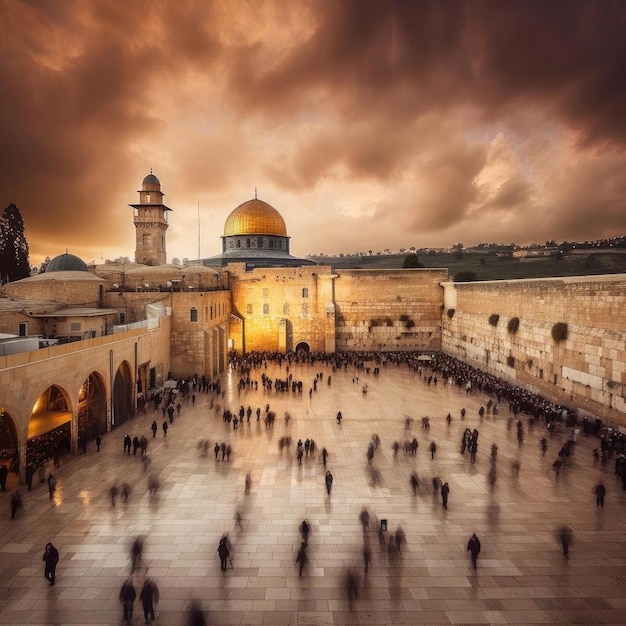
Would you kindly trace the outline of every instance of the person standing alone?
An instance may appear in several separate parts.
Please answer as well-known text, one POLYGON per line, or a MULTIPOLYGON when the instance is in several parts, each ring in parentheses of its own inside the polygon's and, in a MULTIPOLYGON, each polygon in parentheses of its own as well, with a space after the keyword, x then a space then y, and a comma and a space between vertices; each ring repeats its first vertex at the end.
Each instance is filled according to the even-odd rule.
POLYGON ((47 543, 45 549, 44 555, 42 560, 45 562, 44 575, 49 582, 51 586, 55 584, 55 573, 57 564, 59 560, 59 553, 52 543, 47 543))
POLYGON ((472 562, 474 569, 478 568, 477 567, 477 559, 479 552, 480 554, 481 546, 480 541, 474 532, 468 542, 467 549, 471 554, 472 562))

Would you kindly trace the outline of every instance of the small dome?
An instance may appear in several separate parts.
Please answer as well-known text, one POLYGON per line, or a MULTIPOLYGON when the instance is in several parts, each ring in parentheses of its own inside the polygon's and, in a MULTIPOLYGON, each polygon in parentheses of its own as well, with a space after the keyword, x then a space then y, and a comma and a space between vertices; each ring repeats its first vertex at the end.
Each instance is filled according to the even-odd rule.
POLYGON ((87 265, 83 260, 76 256, 66 252, 53 258, 48 264, 45 270, 45 273, 64 271, 88 271, 87 265))
POLYGON ((156 176, 151 173, 146 176, 145 177, 142 182, 142 185, 160 185, 160 181, 159 180, 156 176))
POLYGON ((240 205, 229 215, 225 223, 224 232, 224 236, 255 234, 264 235, 288 236, 285 223, 279 212, 266 202, 259 200, 255 198, 240 205))

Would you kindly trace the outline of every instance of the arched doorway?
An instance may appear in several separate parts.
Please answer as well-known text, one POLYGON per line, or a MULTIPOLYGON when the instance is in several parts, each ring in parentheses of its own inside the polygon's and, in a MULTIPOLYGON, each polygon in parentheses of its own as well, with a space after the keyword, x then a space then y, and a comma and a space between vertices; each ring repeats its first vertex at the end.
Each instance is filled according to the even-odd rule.
POLYGON ((72 413, 68 395, 64 390, 55 385, 50 385, 38 398, 33 408, 28 428, 26 456, 26 464, 33 463, 36 467, 44 465, 46 461, 57 455, 71 450, 71 429, 72 413))
POLYGON ((125 360, 119 367, 115 375, 113 395, 113 404, 112 427, 119 426, 132 416, 133 412, 132 401, 132 377, 130 367, 125 360))
POLYGON ((310 351, 310 347, 308 343, 304 342, 299 342, 296 346, 296 353, 301 352, 307 353, 310 351))
POLYGON ((8 471, 19 472, 19 456, 17 432, 14 421, 8 412, 0 409, 0 464, 6 465, 8 471))
POLYGON ((98 434, 104 434, 107 430, 107 419, 106 410, 107 406, 105 386, 101 377, 98 373, 92 372, 84 382, 79 392, 78 405, 78 433, 79 441, 93 441, 98 434))

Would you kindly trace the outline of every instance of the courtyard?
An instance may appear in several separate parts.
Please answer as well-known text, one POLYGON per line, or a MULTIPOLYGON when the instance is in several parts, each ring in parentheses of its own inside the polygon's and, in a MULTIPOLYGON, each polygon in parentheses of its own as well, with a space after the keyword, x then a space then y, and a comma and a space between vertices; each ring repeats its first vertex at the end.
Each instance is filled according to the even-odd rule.
MULTIPOLYGON (((55 474, 59 484, 51 501, 46 484, 36 482, 31 493, 20 485, 24 506, 13 522, 9 514, 10 491, 0 494, 4 513, 0 519, 0 624, 118 624, 123 621, 118 591, 130 572, 129 546, 138 535, 146 538, 142 564, 132 577, 138 594, 147 575, 160 587, 155 624, 185 624, 192 599, 200 602, 210 624, 623 624, 626 620, 626 494, 613 474, 613 463, 594 468, 592 450, 600 444, 596 438, 579 436, 573 457, 556 482, 552 464, 569 433, 564 429, 550 438, 539 423, 531 432, 523 415, 525 441, 520 447, 506 405, 480 421, 478 411, 489 397, 442 384, 431 385, 404 366, 388 365, 376 376, 351 369, 334 372, 320 364, 292 366, 290 373, 303 383, 303 394, 262 390, 261 374, 286 379, 286 366, 269 365, 250 374, 260 388, 237 391, 237 374, 223 375, 224 397, 196 392, 195 405, 185 402, 164 438, 161 413, 149 410, 104 436, 100 453, 90 443, 87 454, 65 459, 55 474), (43 576, 42 551, 49 540, 60 552, 56 586, 49 586, 43 576), (123 434, 148 436, 150 464, 123 452, 123 434), (305 518, 311 526, 307 566, 300 578, 295 561, 300 544, 299 525, 305 518), (373 559, 366 578, 363 565, 364 533, 358 516, 364 506, 370 513, 369 541, 373 559), (459 452, 464 428, 479 429, 477 462, 459 452), (224 407, 236 413, 240 406, 253 408, 251 420, 235 429, 221 419, 224 407), (227 531, 232 545, 232 565, 223 574, 216 551, 220 537, 227 531), (565 560, 555 532, 564 523, 574 530, 570 558, 565 560), (416 456, 392 453, 392 443, 414 438, 420 443, 416 456), (351 610, 344 582, 348 570, 359 576, 358 595, 351 610), (111 504, 110 487, 127 482, 132 489, 127 503, 111 504), (316 455, 296 461, 296 441, 315 440, 316 455), (474 571, 466 546, 474 531, 483 545, 474 571), (391 560, 386 549, 399 526, 407 542, 391 560), (256 419, 255 410, 268 404, 277 417, 272 429, 256 419), (329 450, 327 465, 334 477, 331 495, 326 494, 321 448, 329 450), (601 479, 608 490, 604 510, 596 508, 593 487, 601 479), (448 509, 432 487, 432 478, 450 484, 448 509), (496 483, 489 485, 490 444, 498 444, 496 483), (231 461, 214 459, 214 442, 231 444, 231 461), (366 451, 374 433, 381 441, 369 466, 366 451), (153 475, 161 486, 151 497, 147 485, 153 475), (416 496, 408 480, 414 471, 420 479, 416 496), (291 449, 279 451, 279 439, 291 436, 291 449), (380 520, 386 520, 385 545, 379 543, 380 520), (539 440, 548 437, 548 451, 543 457, 539 440), (421 416, 430 416, 430 430, 423 430, 421 416), (245 475, 251 475, 251 493, 245 494, 245 475), (154 440, 150 428, 154 418, 160 427, 154 440), (433 460, 428 448, 433 440, 438 448, 433 460), (308 393, 320 371, 317 391, 308 393), (334 416, 340 409, 344 418, 339 426, 334 416), (209 440, 208 455, 200 443, 209 440), (407 431, 406 415, 414 419, 407 431)), ((137 598, 133 623, 144 623, 141 602, 137 598)))

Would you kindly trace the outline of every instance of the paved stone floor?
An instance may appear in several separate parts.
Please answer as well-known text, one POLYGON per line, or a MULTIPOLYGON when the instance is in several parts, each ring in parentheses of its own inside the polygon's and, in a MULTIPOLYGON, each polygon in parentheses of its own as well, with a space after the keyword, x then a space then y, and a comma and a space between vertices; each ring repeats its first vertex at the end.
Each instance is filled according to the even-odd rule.
MULTIPOLYGON (((146 536, 143 568, 133 576, 138 590, 148 574, 161 589, 155 624, 184 624, 191 599, 198 599, 212 624, 626 624, 626 496, 610 468, 593 468, 592 452, 598 440, 580 437, 573 460, 557 484, 550 467, 567 433, 554 435, 544 459, 538 445, 543 432, 537 427, 518 449, 514 428, 508 430, 506 406, 497 417, 479 422, 477 411, 487 398, 444 386, 430 387, 404 367, 391 366, 353 383, 354 371, 338 372, 309 399, 308 389, 319 367, 297 366, 291 371, 306 387, 302 396, 236 390, 236 381, 225 375, 226 396, 210 407, 212 396, 200 395, 194 407, 185 405, 164 439, 161 428, 153 441, 149 427, 155 414, 139 415, 122 428, 105 436, 100 454, 91 443, 87 455, 68 459, 58 471, 58 489, 52 502, 44 484, 24 492, 25 508, 14 522, 9 515, 9 493, 1 493, 0 548, 0 624, 121 624, 119 588, 129 573, 129 547, 136 535, 146 536), (318 455, 299 466, 292 454, 279 457, 278 439, 285 434, 327 447, 334 480, 331 497, 326 496, 323 467, 318 455), (272 431, 254 421, 235 432, 221 420, 221 407, 264 406, 268 401, 279 418, 272 431), (388 520, 387 539, 401 525, 408 541, 402 553, 390 561, 374 530, 375 518, 388 520), (140 457, 123 455, 123 432, 150 436, 151 470, 144 471, 140 457), (416 417, 412 430, 420 444, 416 457, 392 456, 391 442, 405 439, 404 415, 416 417), (300 579, 294 562, 299 545, 298 523, 306 518, 312 526, 308 568, 300 579), (374 559, 367 579, 363 575, 363 535, 358 516, 364 505, 372 515, 371 543, 374 559), (229 463, 202 456, 196 444, 205 439, 230 442, 235 453, 229 463), (53 541, 60 553, 56 586, 49 586, 43 576, 42 554, 47 541, 53 541), (461 431, 467 426, 480 430, 478 459, 475 465, 459 453, 461 431), (216 551, 219 538, 226 530, 233 545, 233 568, 221 573, 216 551), (572 526, 574 538, 569 560, 564 559, 554 531, 561 523, 572 526), (133 486, 129 503, 110 506, 109 486, 124 481, 133 486), (359 573, 359 594, 351 612, 344 581, 348 567, 359 573), (373 461, 380 481, 373 485, 365 450, 374 432, 382 441, 373 461), (492 442, 498 443, 498 479, 492 491, 487 480, 489 449, 492 442), (430 486, 434 476, 450 483, 450 505, 446 511, 430 486), (474 531, 483 543, 477 570, 473 570, 465 545, 474 531), (602 478, 608 489, 604 510, 597 510, 592 488, 602 478), (157 497, 149 497, 147 474, 155 473, 162 485, 157 497), (408 478, 415 469, 421 480, 418 496, 412 494, 408 478), (430 434, 421 430, 420 416, 431 416, 430 434), (252 493, 244 495, 245 473, 252 475, 252 493), (427 450, 431 440, 439 446, 434 461, 427 450), (510 464, 517 458, 522 465, 517 479, 510 464), (235 528, 234 514, 242 511, 242 529, 235 528), (339 427, 334 418, 339 408, 345 418, 339 427), (282 416, 286 410, 293 416, 287 427, 282 416), (460 421, 460 407, 468 408, 465 422, 460 421), (449 410, 454 418, 449 428, 444 418, 449 410), (368 394, 362 394, 362 382, 368 382, 368 394)), ((137 599, 133 623, 143 623, 143 612, 137 599)))

